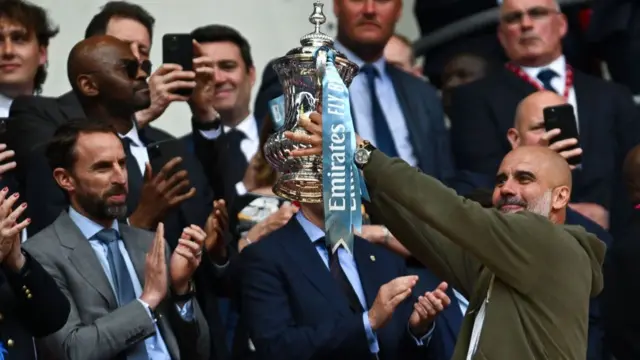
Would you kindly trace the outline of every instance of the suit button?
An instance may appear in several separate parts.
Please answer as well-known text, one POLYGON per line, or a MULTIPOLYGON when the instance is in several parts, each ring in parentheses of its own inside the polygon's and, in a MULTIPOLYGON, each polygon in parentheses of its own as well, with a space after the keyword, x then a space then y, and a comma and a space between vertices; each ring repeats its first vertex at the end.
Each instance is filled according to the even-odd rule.
POLYGON ((14 341, 12 339, 8 339, 7 342, 7 346, 9 347, 13 347, 14 345, 14 341))
POLYGON ((4 317, 2 313, 0 313, 0 322, 4 320, 4 317))
POLYGON ((30 294, 27 294, 26 298, 27 296, 27 299, 31 299, 32 298, 32 294, 28 293, 30 294))

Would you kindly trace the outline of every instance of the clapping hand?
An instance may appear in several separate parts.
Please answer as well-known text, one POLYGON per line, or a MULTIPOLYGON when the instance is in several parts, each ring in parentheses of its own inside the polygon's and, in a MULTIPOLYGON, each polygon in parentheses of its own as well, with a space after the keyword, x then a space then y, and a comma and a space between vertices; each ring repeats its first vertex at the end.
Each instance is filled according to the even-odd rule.
POLYGON ((19 194, 15 193, 7 198, 8 188, 5 188, 0 191, 0 262, 6 267, 16 272, 20 270, 25 263, 25 259, 21 249, 21 231, 29 225, 31 219, 26 219, 19 223, 17 221, 27 207, 26 202, 14 209, 14 205, 19 198, 19 194))
POLYGON ((222 261, 220 259, 225 259, 227 255, 226 250, 226 245, 224 236, 229 227, 229 218, 225 200, 215 200, 213 204, 213 209, 207 219, 205 226, 206 239, 204 243, 206 250, 214 260, 222 261))
POLYGON ((165 248, 164 227, 163 223, 159 223, 157 227, 151 250, 146 254, 144 288, 140 299, 154 310, 166 296, 167 290, 167 272, 165 252, 165 248))
POLYGON ((207 235, 201 228, 195 225, 191 225, 190 227, 184 228, 181 237, 178 242, 178 245, 171 256, 170 265, 170 276, 172 289, 178 295, 185 294, 189 289, 189 282, 193 274, 200 264, 202 257, 202 253, 205 239, 207 235))
POLYGON ((429 328, 437 315, 445 309, 450 303, 450 299, 446 293, 448 285, 446 282, 441 282, 433 292, 427 292, 422 296, 419 297, 417 302, 414 305, 414 310, 409 319, 409 325, 411 330, 414 335, 422 336, 426 334, 429 328))

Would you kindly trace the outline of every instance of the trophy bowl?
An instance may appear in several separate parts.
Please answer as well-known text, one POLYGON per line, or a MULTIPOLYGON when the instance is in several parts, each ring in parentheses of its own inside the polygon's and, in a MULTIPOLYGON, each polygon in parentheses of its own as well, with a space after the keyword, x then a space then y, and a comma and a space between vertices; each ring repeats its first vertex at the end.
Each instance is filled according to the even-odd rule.
MULTIPOLYGON (((323 47, 333 48, 333 40, 328 36, 320 32, 320 25, 327 20, 322 13, 323 3, 315 2, 314 11, 308 20, 316 26, 315 32, 305 35, 301 40, 301 46, 290 51, 284 56, 274 61, 273 67, 283 87, 285 106, 285 119, 284 126, 269 138, 264 147, 265 158, 280 174, 273 190, 275 194, 288 200, 309 203, 321 203, 323 198, 322 191, 322 156, 290 157, 290 151, 305 148, 305 144, 291 141, 284 136, 284 132, 290 131, 294 133, 309 134, 306 130, 298 125, 299 117, 322 107, 322 80, 326 63, 326 58, 320 54, 316 57, 316 52, 323 47)), ((336 53, 335 65, 345 85, 349 86, 351 82, 358 72, 358 66, 340 53, 336 53)))

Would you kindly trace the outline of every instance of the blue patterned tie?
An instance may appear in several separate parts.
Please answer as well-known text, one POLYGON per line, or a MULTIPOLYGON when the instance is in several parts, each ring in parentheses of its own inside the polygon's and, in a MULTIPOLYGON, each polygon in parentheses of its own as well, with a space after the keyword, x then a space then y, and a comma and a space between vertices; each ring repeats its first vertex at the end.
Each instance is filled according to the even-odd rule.
MULTIPOLYGON (((95 235, 95 238, 107 246, 108 250, 107 258, 109 265, 112 279, 116 290, 116 294, 119 306, 123 306, 137 299, 132 281, 123 256, 120 250, 118 242, 119 236, 118 232, 114 229, 107 229, 105 228, 95 235)), ((127 360, 149 360, 144 341, 140 341, 127 351, 127 360)))
POLYGON ((360 70, 366 75, 368 83, 372 109, 372 114, 374 130, 375 142, 377 148, 386 154, 391 157, 397 157, 399 156, 386 118, 376 92, 375 78, 379 75, 378 71, 372 64, 364 64, 360 70))
POLYGON ((546 90, 551 91, 557 94, 558 93, 556 89, 551 85, 551 80, 558 76, 559 76, 554 70, 548 69, 543 69, 538 73, 537 78, 542 82, 543 86, 546 90))

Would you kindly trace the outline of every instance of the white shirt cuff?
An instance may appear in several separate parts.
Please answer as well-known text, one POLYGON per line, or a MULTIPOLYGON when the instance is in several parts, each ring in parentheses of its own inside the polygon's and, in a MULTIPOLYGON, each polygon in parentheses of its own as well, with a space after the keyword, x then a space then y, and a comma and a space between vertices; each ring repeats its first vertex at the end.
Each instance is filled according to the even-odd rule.
POLYGON ((222 132, 222 127, 221 125, 218 129, 208 130, 198 130, 199 132, 205 139, 210 140, 214 140, 220 136, 222 132))
POLYGON ((418 338, 412 333, 410 328, 408 324, 407 325, 409 333, 418 346, 427 346, 429 343, 435 328, 435 321, 433 321, 432 325, 429 330, 426 334, 419 338, 418 338))

